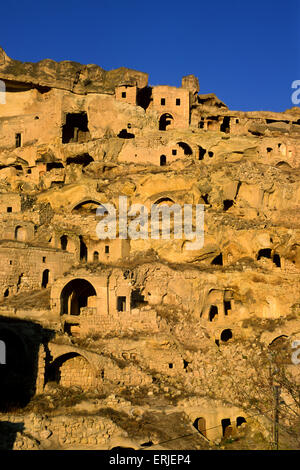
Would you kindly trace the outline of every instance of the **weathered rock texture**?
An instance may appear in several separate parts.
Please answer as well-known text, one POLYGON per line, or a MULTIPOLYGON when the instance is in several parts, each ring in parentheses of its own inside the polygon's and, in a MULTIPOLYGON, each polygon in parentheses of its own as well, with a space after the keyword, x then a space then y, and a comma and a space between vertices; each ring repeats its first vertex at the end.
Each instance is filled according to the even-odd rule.
MULTIPOLYGON (((269 448, 274 386, 281 379, 273 374, 274 346, 287 353, 280 365, 289 376, 281 385, 281 394, 297 414, 298 410, 290 389, 298 384, 298 369, 291 361, 291 343, 300 333, 300 242, 300 110, 296 107, 281 113, 232 111, 213 94, 200 95, 198 79, 191 74, 182 78, 182 87, 148 86, 148 74, 123 68, 107 72, 98 66, 48 60, 33 64, 14 61, 0 48, 0 77, 6 103, 0 105, 0 260, 0 338, 7 347, 7 364, 2 366, 1 417, 6 448, 109 448, 120 446, 139 448, 144 442, 155 448, 210 448, 230 436, 246 448, 269 448), (187 250, 187 239, 156 239, 148 238, 99 240, 95 229, 99 221, 96 210, 102 203, 114 204, 119 214, 119 196, 127 196, 128 205, 143 204, 150 213, 152 205, 203 204, 205 240, 202 249, 187 250), (194 435, 187 440, 182 437, 190 433, 194 435)), ((284 434, 283 447, 299 447, 297 439, 291 443, 284 434)), ((287 428, 298 424, 284 414, 287 428)))

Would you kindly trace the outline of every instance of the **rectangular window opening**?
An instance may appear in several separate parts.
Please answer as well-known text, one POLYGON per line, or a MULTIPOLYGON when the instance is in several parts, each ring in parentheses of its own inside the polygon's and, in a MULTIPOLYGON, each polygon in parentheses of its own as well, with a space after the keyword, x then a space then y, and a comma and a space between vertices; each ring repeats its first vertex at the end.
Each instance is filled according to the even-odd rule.
POLYGON ((21 147, 21 133, 16 133, 15 136, 15 142, 16 148, 21 147))
POLYGON ((118 296, 117 299, 117 311, 121 312, 125 312, 126 310, 126 297, 124 296, 118 296))

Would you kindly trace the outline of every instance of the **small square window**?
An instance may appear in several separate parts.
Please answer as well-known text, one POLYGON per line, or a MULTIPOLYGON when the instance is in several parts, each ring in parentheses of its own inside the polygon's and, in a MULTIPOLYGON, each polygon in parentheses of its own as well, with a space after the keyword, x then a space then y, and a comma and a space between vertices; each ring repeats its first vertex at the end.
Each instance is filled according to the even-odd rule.
POLYGON ((177 155, 177 150, 175 149, 172 150, 172 155, 177 155))
POLYGON ((161 98, 161 105, 164 106, 166 102, 165 103, 165 98, 161 98))
POLYGON ((29 168, 27 171, 27 174, 31 174, 32 172, 31 168, 30 170, 29 168))
POLYGON ((107 244, 105 247, 105 253, 108 254, 109 252, 109 247, 107 244))
POLYGON ((122 98, 126 98, 126 92, 122 92, 122 98))
POLYGON ((177 98, 176 101, 176 106, 180 106, 180 102, 181 103, 179 98, 177 98))
POLYGON ((173 367, 173 363, 169 363, 169 368, 172 369, 173 367))
POLYGON ((7 207, 7 212, 10 213, 12 212, 12 207, 7 207))
POLYGON ((43 263, 46 263, 46 257, 43 257, 42 259, 43 263))

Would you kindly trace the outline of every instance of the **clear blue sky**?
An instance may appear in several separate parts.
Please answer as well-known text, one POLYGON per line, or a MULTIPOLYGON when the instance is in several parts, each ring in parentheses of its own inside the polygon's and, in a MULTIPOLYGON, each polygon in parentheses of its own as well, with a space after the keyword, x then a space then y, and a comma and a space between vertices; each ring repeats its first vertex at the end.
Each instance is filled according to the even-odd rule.
POLYGON ((281 111, 294 106, 291 101, 291 82, 300 79, 300 0, 294 0, 155 0, 148 2, 141 0, 51 0, 25 0, 1 2, 0 43, 10 57, 23 61, 35 62, 45 58, 56 60, 73 60, 84 64, 95 63, 107 70, 124 66, 149 73, 150 85, 163 84, 180 86, 182 76, 193 73, 199 78, 201 94, 213 92, 232 109, 247 110, 266 110, 281 111))

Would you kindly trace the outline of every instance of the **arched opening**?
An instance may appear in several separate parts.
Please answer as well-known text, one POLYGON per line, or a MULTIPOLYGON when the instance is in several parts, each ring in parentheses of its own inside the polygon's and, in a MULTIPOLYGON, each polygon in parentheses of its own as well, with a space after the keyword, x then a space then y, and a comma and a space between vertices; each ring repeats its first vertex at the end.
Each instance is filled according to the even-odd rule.
POLYGON ((222 433, 223 437, 229 437, 231 435, 232 431, 231 420, 228 418, 221 420, 222 429, 222 433))
POLYGON ((66 251, 67 249, 68 241, 68 237, 65 235, 64 235, 60 237, 60 245, 62 250, 66 251))
POLYGON ((15 230, 15 239, 19 241, 25 241, 26 239, 26 230, 25 228, 21 226, 17 226, 15 230))
POLYGON ((42 288, 46 288, 48 284, 49 280, 49 269, 47 269, 43 271, 42 278, 42 288))
POLYGON ((288 336, 286 335, 281 335, 273 339, 269 345, 271 347, 277 348, 278 346, 281 347, 285 345, 288 338, 288 336))
POLYGON ((183 149, 184 153, 184 155, 192 155, 192 150, 190 146, 184 142, 178 142, 177 144, 179 147, 183 149))
POLYGON ((205 438, 206 436, 206 420, 202 417, 198 417, 200 418, 196 418, 193 424, 193 425, 197 431, 203 435, 205 438))
POLYGON ((72 157, 68 157, 66 161, 66 164, 69 165, 73 163, 74 164, 83 165, 81 166, 85 167, 95 160, 87 153, 85 153, 83 154, 72 157))
POLYGON ((171 198, 167 197, 163 197, 159 199, 153 204, 158 205, 162 204, 171 205, 175 203, 171 198))
POLYGON ((164 113, 160 118, 159 123, 159 130, 164 131, 168 128, 167 127, 171 126, 174 119, 172 115, 168 113, 164 113))
POLYGON ((94 251, 93 256, 93 260, 94 262, 98 262, 99 260, 99 253, 98 251, 94 251))
POLYGON ((288 163, 284 161, 282 161, 278 162, 275 166, 277 168, 290 169, 291 167, 288 163))
POLYGON ((161 155, 160 158, 160 166, 165 166, 167 162, 166 155, 161 155))
POLYGON ((211 305, 209 313, 209 321, 211 322, 215 319, 217 318, 218 314, 218 307, 214 305, 211 305))
POLYGON ((231 329, 227 329, 223 330, 220 336, 221 341, 225 342, 229 341, 232 337, 233 336, 232 333, 231 329))
POLYGON ((84 390, 88 389, 96 385, 96 379, 94 371, 87 360, 82 356, 74 352, 70 352, 56 358, 48 367, 46 373, 46 382, 55 382, 64 387, 78 386, 84 390))
POLYGON ((97 208, 102 208, 103 215, 107 214, 108 213, 104 206, 103 206, 98 202, 94 200, 86 200, 77 204, 72 210, 72 212, 75 212, 84 216, 85 215, 96 215, 97 208))
POLYGON ((80 243, 80 260, 85 262, 87 261, 88 251, 87 247, 84 241, 83 240, 82 236, 79 237, 80 243))
POLYGON ((218 265, 222 266, 223 264, 223 257, 221 252, 220 254, 215 257, 212 261, 211 264, 214 265, 218 265))
POLYGON ((270 248, 267 248, 259 250, 257 257, 257 260, 260 260, 262 258, 266 258, 271 259, 271 250, 270 248))
POLYGON ((246 423, 246 419, 244 417, 240 416, 236 418, 236 426, 238 427, 242 425, 244 423, 246 423))
POLYGON ((94 288, 90 282, 84 279, 74 279, 67 284, 63 289, 60 296, 61 310, 61 315, 79 315, 81 307, 87 307, 89 297, 96 296, 96 292, 94 288))

